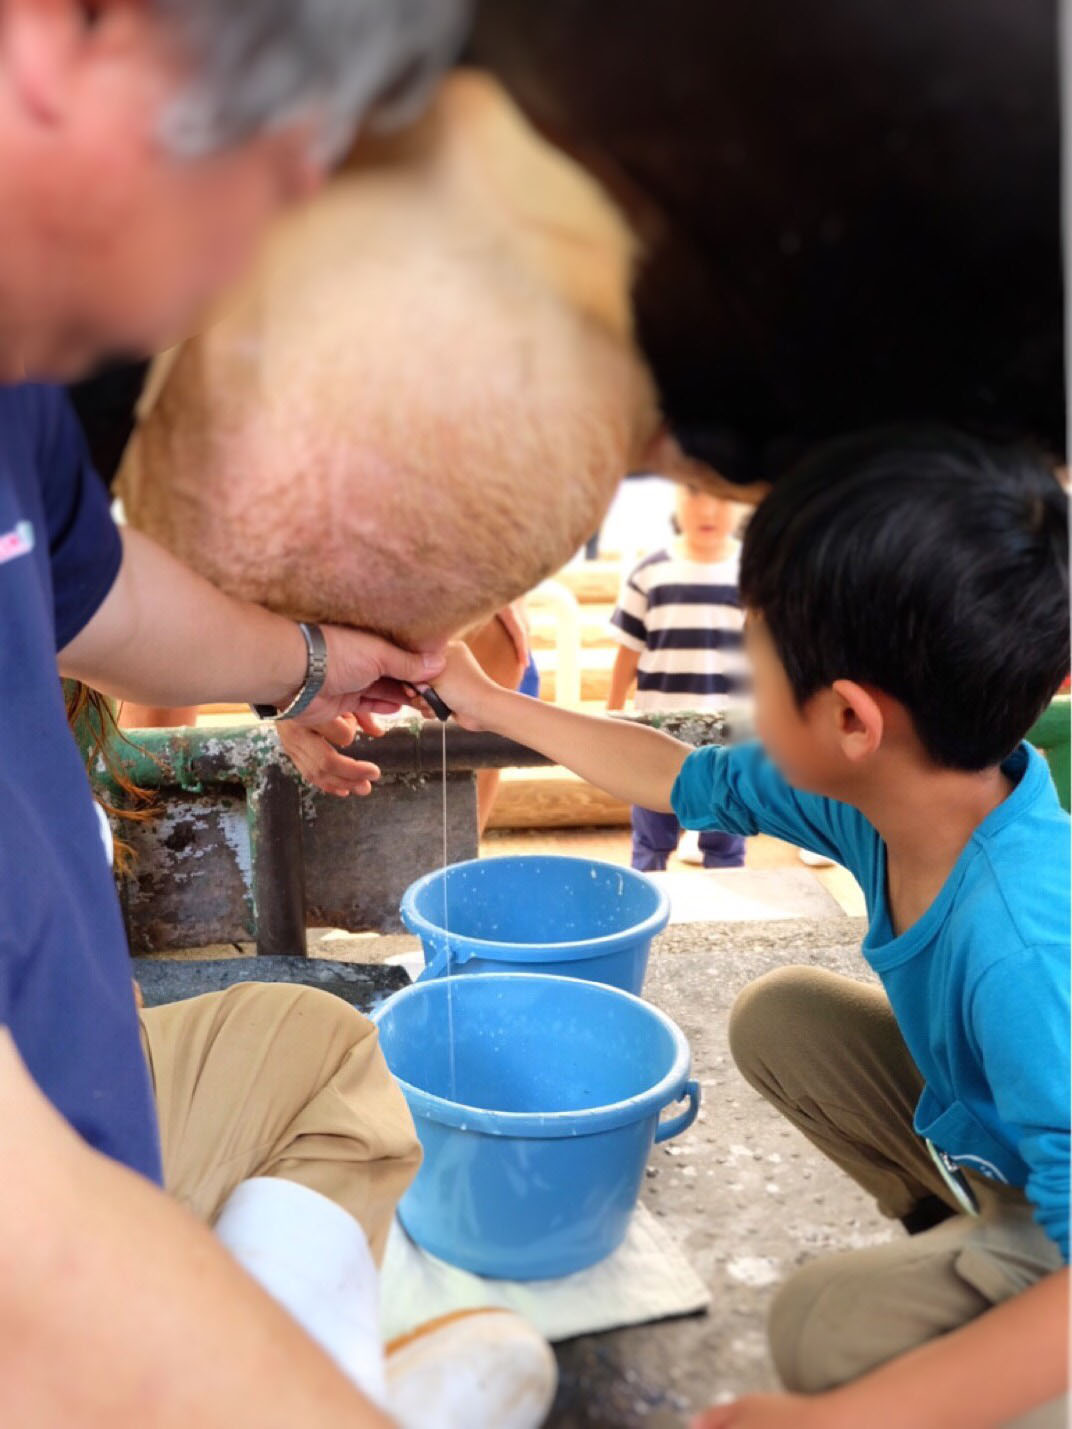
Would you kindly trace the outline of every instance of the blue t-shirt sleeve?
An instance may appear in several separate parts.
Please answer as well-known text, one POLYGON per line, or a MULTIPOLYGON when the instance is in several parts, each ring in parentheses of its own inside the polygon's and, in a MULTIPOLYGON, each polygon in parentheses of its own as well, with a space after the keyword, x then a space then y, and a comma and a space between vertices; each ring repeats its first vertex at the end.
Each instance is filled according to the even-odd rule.
POLYGON ((866 851, 878 837, 859 811, 831 799, 798 791, 788 784, 759 743, 753 742, 733 747, 706 746, 692 752, 684 762, 673 789, 671 799, 674 812, 683 827, 702 830, 713 829, 744 836, 765 833, 836 859, 859 874, 866 864, 866 851))
POLYGON ((10 950, 5 944, 4 940, 0 939, 0 1027, 8 1027, 11 1019, 10 1006, 10 950))
POLYGON ((34 394, 38 468, 48 533, 57 650, 61 650, 84 628, 102 604, 115 581, 122 561, 122 540, 111 516, 108 491, 92 466, 82 430, 65 394, 55 388, 38 388, 34 394))
POLYGON ((973 989, 969 1007, 970 1029, 999 1117, 1019 1135, 1017 1150, 1028 1168, 1027 1195, 1035 1210, 1036 1218, 1069 1261, 1070 1154, 1070 1013, 1067 945, 1055 945, 1005 957, 990 966, 973 989))

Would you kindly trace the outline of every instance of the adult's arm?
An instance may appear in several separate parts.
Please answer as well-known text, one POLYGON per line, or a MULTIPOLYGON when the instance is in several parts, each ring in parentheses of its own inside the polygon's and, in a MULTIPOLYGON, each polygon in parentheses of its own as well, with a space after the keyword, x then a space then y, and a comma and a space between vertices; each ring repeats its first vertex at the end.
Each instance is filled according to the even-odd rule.
MULTIPOLYGON (((93 616, 59 653, 60 672, 110 695, 157 707, 233 701, 285 706, 305 677, 307 655, 304 639, 296 623, 253 604, 227 596, 141 533, 128 529, 123 532, 123 556, 115 582, 93 616)), ((402 697, 394 681, 422 684, 435 677, 443 662, 437 657, 405 652, 372 634, 327 626, 328 678, 323 692, 302 717, 308 723, 322 723, 346 711, 395 709, 402 697)))
POLYGON ((388 1429, 390 1421, 368 1404, 336 1367, 228 1256, 205 1227, 149 1182, 86 1147, 41 1094, 25 1069, 8 1031, 0 1028, 0 1210, 0 1418, 5 1424, 106 1429, 126 1424, 152 1429, 293 1429, 293 1425, 316 1425, 318 1429, 388 1429))

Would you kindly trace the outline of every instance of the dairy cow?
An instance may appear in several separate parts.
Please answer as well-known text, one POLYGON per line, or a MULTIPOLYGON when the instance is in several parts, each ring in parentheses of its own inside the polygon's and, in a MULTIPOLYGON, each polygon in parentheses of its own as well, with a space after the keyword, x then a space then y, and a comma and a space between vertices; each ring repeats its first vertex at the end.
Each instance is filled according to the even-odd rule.
POLYGON ((274 232, 253 274, 204 332, 183 344, 153 375, 119 478, 128 519, 224 588, 295 616, 363 625, 413 643, 456 632, 504 605, 561 564, 594 529, 621 475, 641 458, 659 425, 653 385, 633 341, 630 295, 637 246, 628 227, 594 180, 531 130, 494 79, 457 71, 420 125, 403 136, 364 144, 321 196, 274 232))

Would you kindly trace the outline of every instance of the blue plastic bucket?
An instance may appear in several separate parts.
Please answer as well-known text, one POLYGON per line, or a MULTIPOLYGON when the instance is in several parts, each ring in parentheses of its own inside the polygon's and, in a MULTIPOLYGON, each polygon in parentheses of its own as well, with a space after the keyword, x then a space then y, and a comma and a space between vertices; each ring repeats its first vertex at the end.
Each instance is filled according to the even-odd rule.
POLYGON ((417 983, 391 997, 375 1014, 384 1055, 409 1104, 424 1151, 424 1163, 398 1209, 403 1225, 418 1245, 447 1262, 485 1276, 525 1279, 561 1276, 594 1264, 612 1252, 624 1239, 653 1143, 664 1141, 691 1126, 699 1107, 699 1084, 689 1079, 690 1055, 684 1035, 668 1017, 637 997, 598 983, 544 975, 487 974, 417 983), (661 1111, 687 1096, 689 1105, 678 1116, 659 1125, 661 1111), (453 1095, 449 1030, 454 1029, 453 1095))
POLYGON ((420 981, 446 975, 448 923, 451 973, 543 972, 600 982, 639 994, 642 988, 652 939, 667 926, 670 910, 668 897, 651 879, 630 869, 595 860, 552 855, 520 856, 471 860, 426 875, 406 889, 400 909, 405 926, 421 938, 426 966, 420 981))

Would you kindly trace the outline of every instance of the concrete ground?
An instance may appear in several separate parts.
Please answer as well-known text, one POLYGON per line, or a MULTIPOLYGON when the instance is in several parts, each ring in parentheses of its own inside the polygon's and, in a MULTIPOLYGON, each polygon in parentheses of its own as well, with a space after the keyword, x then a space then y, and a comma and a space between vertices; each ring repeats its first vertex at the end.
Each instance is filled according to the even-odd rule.
POLYGON ((859 977, 867 976, 859 951, 863 922, 842 916, 825 922, 695 924, 671 929, 655 946, 644 994, 677 1021, 689 1039, 704 1100, 694 1129, 653 1153, 642 1196, 683 1249, 714 1297, 710 1310, 702 1315, 578 1339, 557 1347, 562 1383, 548 1429, 580 1429, 584 1426, 661 1429, 687 1424, 691 1411, 741 1394, 777 1387, 764 1336, 765 1311, 776 1288, 795 1268, 817 1255, 873 1244, 903 1232, 880 1217, 869 1200, 745 1084, 732 1062, 726 1044, 727 1017, 737 992, 762 972, 789 963, 816 964, 859 977))
MULTIPOLYGON (((632 839, 627 828, 557 830, 539 829, 512 832, 494 831, 486 835, 481 845, 481 855, 560 853, 629 865, 632 839)), ((780 840, 763 835, 746 840, 746 870, 771 874, 776 871, 801 876, 826 893, 851 917, 864 916, 864 897, 854 878, 843 868, 833 865, 816 869, 807 867, 800 861, 797 849, 780 840)), ((668 862, 668 874, 675 880, 688 876, 704 880, 707 871, 674 855, 668 862)))

